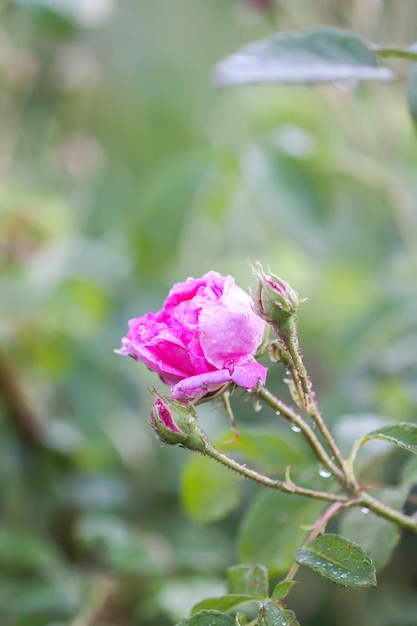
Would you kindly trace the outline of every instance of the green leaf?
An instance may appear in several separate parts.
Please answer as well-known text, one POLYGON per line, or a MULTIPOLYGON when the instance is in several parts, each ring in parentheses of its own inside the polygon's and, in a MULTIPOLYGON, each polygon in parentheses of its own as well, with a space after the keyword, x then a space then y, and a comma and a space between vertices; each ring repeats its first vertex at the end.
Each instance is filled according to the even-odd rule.
POLYGON ((342 586, 353 587, 364 587, 376 585, 375 568, 372 561, 358 545, 336 534, 322 534, 296 552, 295 561, 300 564, 308 566, 326 578, 342 586))
POLYGON ((308 531, 301 527, 312 523, 323 509, 325 505, 321 502, 292 495, 266 491, 260 493, 254 500, 251 507, 246 514, 239 529, 238 548, 241 561, 254 564, 261 562, 274 574, 282 573, 289 569, 293 561, 295 551, 305 540, 308 531))
POLYGON ((417 454, 417 425, 412 423, 402 422, 397 424, 378 429, 369 433, 362 438, 361 445, 368 441, 375 439, 380 439, 392 443, 397 446, 415 454, 417 454))
POLYGON ((235 614, 235 626, 246 626, 248 622, 245 614, 239 612, 235 614))
POLYGON ((401 476, 401 484, 409 486, 417 483, 417 459, 416 455, 411 457, 408 457, 407 461, 402 469, 401 476))
POLYGON ((389 46, 372 44, 368 47, 380 57, 384 58, 389 57, 393 57, 402 58, 408 60, 417 61, 417 44, 415 43, 405 48, 396 46, 389 46))
POLYGON ((256 464, 260 471, 270 474, 278 474, 285 471, 287 465, 292 467, 305 463, 305 455, 299 450, 288 443, 288 437, 274 435, 269 432, 251 430, 245 433, 241 433, 237 441, 227 447, 221 446, 219 447, 226 452, 236 452, 241 453, 246 460, 256 464))
POLYGON ((285 626, 286 622, 281 609, 276 605, 270 602, 264 603, 260 606, 258 616, 258 622, 259 626, 285 626))
POLYGON ((320 28, 303 32, 286 32, 278 33, 266 39, 245 46, 236 53, 227 57, 216 66, 214 79, 216 85, 224 87, 257 83, 312 84, 348 80, 386 81, 393 79, 393 73, 387 68, 377 66, 377 57, 369 48, 366 42, 352 32, 335 28, 320 28))
POLYGON ((186 618, 180 621, 176 626, 236 626, 234 618, 229 615, 222 613, 218 611, 208 611, 204 610, 194 615, 190 618, 186 618))
POLYGON ((409 111, 413 121, 417 126, 417 63, 411 67, 408 77, 407 84, 407 99, 409 111))
POLYGON ((228 592, 231 594, 240 594, 256 596, 259 598, 264 598, 268 597, 269 585, 268 576, 268 572, 265 566, 261 565, 243 565, 242 564, 228 568, 228 592))
POLYGON ((228 612, 231 610, 244 603, 250 602, 262 599, 263 595, 259 597, 251 595, 228 594, 228 595, 215 598, 208 598, 199 602, 192 608, 191 613, 193 615, 200 611, 210 609, 224 612, 228 612))
POLYGON ((258 622, 259 626, 299 626, 294 613, 283 609, 272 602, 261 603, 258 615, 258 622))
POLYGON ((293 580, 283 580, 276 585, 274 589, 271 597, 274 601, 283 599, 288 595, 291 589, 297 581, 293 580))
POLYGON ((215 521, 225 516, 239 504, 240 494, 241 477, 208 458, 195 456, 185 466, 181 479, 181 496, 184 509, 193 521, 203 523, 215 521))
POLYGON ((300 625, 298 621, 294 612, 290 610, 284 610, 283 613, 284 616, 286 621, 286 625, 289 626, 300 626, 300 625))
MULTIPOLYGON (((366 509, 351 508, 345 513, 341 522, 340 531, 342 535, 359 544, 371 558, 376 569, 382 568, 389 560, 401 536, 400 529, 393 523, 374 514, 366 509)), ((398 510, 401 510, 408 492, 408 487, 391 489, 386 488, 373 492, 373 495, 386 504, 398 510)))

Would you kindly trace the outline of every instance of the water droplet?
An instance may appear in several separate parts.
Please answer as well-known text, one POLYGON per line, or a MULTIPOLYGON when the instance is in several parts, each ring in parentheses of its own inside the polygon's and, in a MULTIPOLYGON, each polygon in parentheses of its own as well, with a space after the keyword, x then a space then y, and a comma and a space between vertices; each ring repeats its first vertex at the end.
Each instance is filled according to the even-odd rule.
POLYGON ((282 414, 281 413, 279 410, 274 413, 278 416, 282 414))
POLYGON ((292 431, 297 433, 301 432, 301 428, 295 425, 292 425, 291 428, 292 431))
POLYGON ((326 468, 325 467, 321 467, 319 471, 319 475, 324 478, 328 478, 332 475, 330 471, 326 468))
POLYGON ((364 514, 368 514, 370 511, 371 510, 367 507, 361 507, 360 511, 364 514))
POLYGON ((347 574, 343 573, 345 574, 341 574, 341 578, 344 579, 348 578, 347 577, 347 574))

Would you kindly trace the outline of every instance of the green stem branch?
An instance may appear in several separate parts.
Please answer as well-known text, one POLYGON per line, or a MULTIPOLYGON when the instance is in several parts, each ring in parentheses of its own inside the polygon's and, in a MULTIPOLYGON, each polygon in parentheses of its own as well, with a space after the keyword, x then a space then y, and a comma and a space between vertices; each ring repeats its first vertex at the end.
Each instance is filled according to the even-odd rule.
POLYGON ((322 417, 315 397, 315 393, 312 387, 311 381, 302 359, 298 345, 296 324, 295 322, 288 337, 283 338, 287 349, 292 361, 292 368, 294 384, 301 390, 303 399, 303 409, 312 419, 327 445, 332 456, 342 470, 342 474, 346 476, 344 460, 338 447, 334 439, 322 417))
POLYGON ((373 513, 415 533, 417 533, 417 519, 404 514, 393 509, 375 498, 368 493, 364 491, 359 495, 359 499, 357 505, 363 507, 369 508, 373 513))
POLYGON ((244 477, 264 486, 278 491, 300 495, 322 500, 340 503, 345 503, 349 501, 350 497, 340 494, 336 494, 307 489, 296 485, 287 477, 285 481, 274 480, 240 463, 216 449, 207 441, 203 451, 202 452, 205 456, 209 456, 223 465, 244 477))
POLYGON ((333 462, 327 453, 312 429, 295 411, 277 398, 264 387, 260 387, 254 392, 259 399, 264 401, 267 405, 277 413, 281 415, 300 431, 305 438, 320 462, 338 479, 341 484, 345 485, 345 477, 343 472, 333 462))

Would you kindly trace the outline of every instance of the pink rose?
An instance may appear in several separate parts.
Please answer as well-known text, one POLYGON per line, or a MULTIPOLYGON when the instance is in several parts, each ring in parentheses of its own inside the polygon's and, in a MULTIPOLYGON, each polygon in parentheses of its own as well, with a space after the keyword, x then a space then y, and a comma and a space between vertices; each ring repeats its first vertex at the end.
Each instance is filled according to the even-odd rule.
POLYGON ((162 310, 156 313, 149 313, 129 321, 129 331, 122 341, 122 347, 117 353, 130 356, 143 362, 151 370, 157 373, 164 383, 172 386, 172 397, 182 400, 186 400, 218 389, 227 383, 234 383, 238 386, 248 389, 254 388, 259 381, 265 382, 266 368, 254 361, 254 355, 263 338, 265 322, 253 312, 249 295, 237 286, 231 276, 224 277, 212 270, 199 279, 190 278, 185 282, 174 285, 164 303, 162 310))

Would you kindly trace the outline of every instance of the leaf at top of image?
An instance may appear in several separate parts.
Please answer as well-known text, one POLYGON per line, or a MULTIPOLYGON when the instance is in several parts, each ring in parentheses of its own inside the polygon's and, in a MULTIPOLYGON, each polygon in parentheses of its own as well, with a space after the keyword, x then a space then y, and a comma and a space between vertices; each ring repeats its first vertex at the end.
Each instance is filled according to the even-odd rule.
POLYGON ((393 73, 390 69, 378 66, 377 57, 364 40, 354 33, 343 29, 325 27, 300 32, 290 31, 277 33, 270 37, 247 45, 220 61, 215 68, 214 82, 217 87, 226 87, 258 83, 303 84, 316 84, 340 81, 388 81, 393 79, 393 73))

